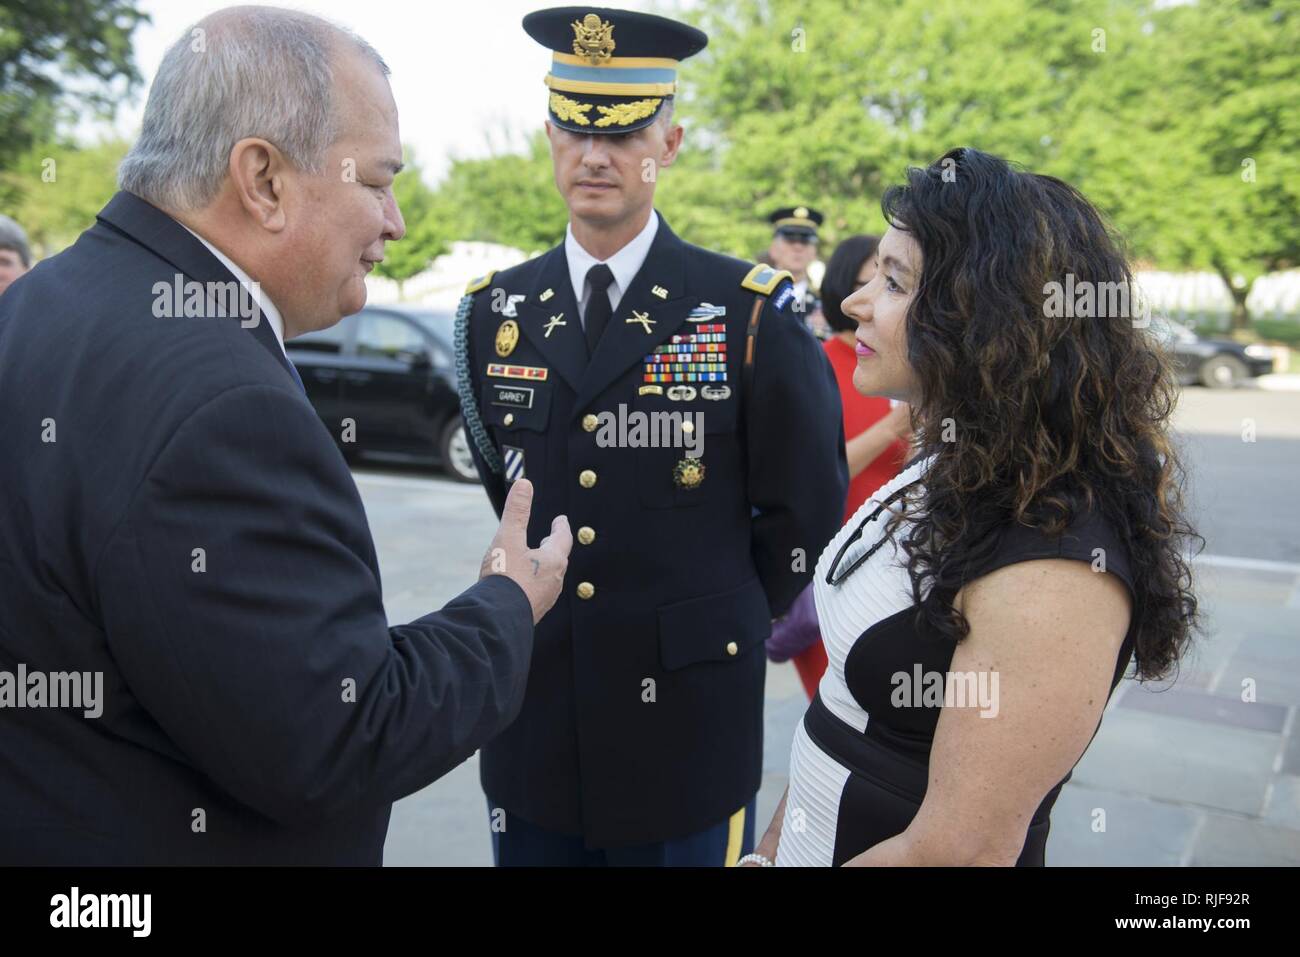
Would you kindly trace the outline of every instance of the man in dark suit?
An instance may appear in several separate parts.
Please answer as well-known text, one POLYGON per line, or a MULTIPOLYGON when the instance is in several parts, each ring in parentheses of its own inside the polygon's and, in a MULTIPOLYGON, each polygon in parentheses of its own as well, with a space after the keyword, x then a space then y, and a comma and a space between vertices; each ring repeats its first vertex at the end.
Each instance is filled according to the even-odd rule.
POLYGON ((0 428, 8 446, 0 464, 0 660, 0 707, 0 863, 380 863, 391 803, 446 773, 510 723, 521 707, 536 622, 556 599, 570 542, 562 517, 538 550, 526 547, 532 488, 511 496, 479 581, 440 611, 391 629, 385 619, 375 552, 358 492, 337 448, 308 403, 280 340, 339 321, 365 304, 364 273, 405 230, 390 187, 400 159, 397 119, 382 60, 363 42, 314 18, 269 7, 215 13, 202 23, 205 50, 194 52, 191 32, 167 53, 150 94, 140 139, 121 167, 119 192, 75 245, 17 281, 0 302, 0 428), (73 675, 103 687, 94 708, 73 708, 50 692, 73 675))
POLYGON ((499 511, 515 481, 531 479, 541 508, 562 511, 575 523, 577 539, 563 595, 540 629, 521 718, 482 751, 481 770, 498 864, 719 865, 734 863, 751 847, 755 798, 761 777, 766 636, 773 616, 782 614, 808 581, 816 557, 840 524, 847 481, 837 388, 825 356, 792 307, 790 275, 687 245, 652 207, 657 174, 674 161, 684 133, 671 117, 677 62, 705 47, 704 33, 666 18, 617 10, 572 7, 530 14, 523 22, 529 34, 553 51, 547 129, 558 187, 571 211, 567 240, 534 260, 471 283, 457 319, 462 407, 486 491, 499 511))

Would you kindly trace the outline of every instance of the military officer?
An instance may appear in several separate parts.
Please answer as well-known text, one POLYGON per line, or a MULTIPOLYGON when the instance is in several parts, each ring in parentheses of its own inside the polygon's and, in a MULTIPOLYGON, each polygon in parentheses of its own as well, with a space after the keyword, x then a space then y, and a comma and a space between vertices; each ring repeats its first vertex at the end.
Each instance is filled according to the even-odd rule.
MULTIPOLYGON (((551 51, 547 130, 557 184, 571 216, 564 242, 531 261, 471 282, 457 316, 457 356, 463 415, 487 493, 499 513, 510 483, 525 476, 535 485, 534 516, 566 514, 577 537, 560 600, 538 627, 525 700, 519 719, 481 752, 481 774, 498 865, 724 865, 750 850, 761 769, 765 664, 764 639, 806 582, 816 558, 839 524, 847 484, 836 382, 822 350, 791 310, 794 293, 789 274, 707 251, 680 240, 652 205, 659 172, 673 163, 684 133, 671 119, 679 63, 708 42, 701 30, 660 17, 605 8, 568 7, 529 14, 523 28, 551 51)), ((547 533, 539 519, 529 536, 538 540, 547 533)))
POLYGON ((818 227, 824 222, 824 214, 805 205, 775 209, 768 217, 774 228, 768 258, 776 268, 790 272, 793 278, 795 297, 792 308, 808 322, 820 309, 820 294, 808 275, 808 267, 816 260, 819 243, 818 227))

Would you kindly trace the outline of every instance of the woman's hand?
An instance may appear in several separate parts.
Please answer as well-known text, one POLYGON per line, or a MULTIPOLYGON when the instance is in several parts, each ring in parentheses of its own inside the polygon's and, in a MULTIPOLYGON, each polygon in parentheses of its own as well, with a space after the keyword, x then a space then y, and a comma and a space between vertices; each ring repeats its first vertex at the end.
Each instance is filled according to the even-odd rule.
MULTIPOLYGON (((777 854, 786 803, 788 788, 777 807, 770 825, 762 838, 756 846, 753 853, 759 854, 771 861, 775 862, 777 854)), ((748 862, 737 866, 746 867, 762 867, 757 862, 748 862)))

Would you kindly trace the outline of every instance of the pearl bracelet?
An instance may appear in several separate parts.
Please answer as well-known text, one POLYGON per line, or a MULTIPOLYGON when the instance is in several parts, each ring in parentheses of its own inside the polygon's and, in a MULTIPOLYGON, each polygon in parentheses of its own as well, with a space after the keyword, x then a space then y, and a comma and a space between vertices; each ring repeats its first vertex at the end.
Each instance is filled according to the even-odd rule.
POLYGON ((756 853, 750 853, 740 858, 737 862, 735 866, 740 866, 751 863, 757 864, 762 867, 775 867, 774 862, 764 855, 756 853))

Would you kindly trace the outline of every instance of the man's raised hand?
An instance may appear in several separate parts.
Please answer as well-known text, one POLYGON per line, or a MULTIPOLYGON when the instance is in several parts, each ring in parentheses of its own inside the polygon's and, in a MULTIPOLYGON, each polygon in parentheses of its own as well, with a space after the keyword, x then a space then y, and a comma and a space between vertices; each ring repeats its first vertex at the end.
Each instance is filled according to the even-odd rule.
POLYGON ((520 586, 530 602, 535 625, 554 604, 559 595, 573 542, 572 535, 566 515, 557 516, 552 523, 551 531, 535 550, 527 547, 527 532, 534 489, 527 479, 518 479, 511 486, 504 507, 500 524, 481 566, 480 579, 495 574, 505 575, 520 586))

